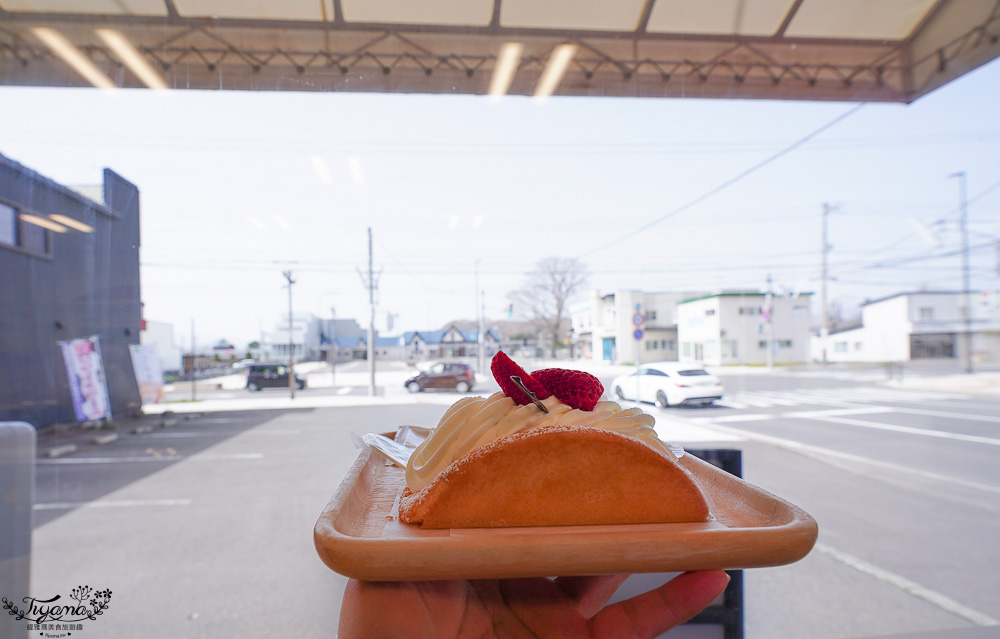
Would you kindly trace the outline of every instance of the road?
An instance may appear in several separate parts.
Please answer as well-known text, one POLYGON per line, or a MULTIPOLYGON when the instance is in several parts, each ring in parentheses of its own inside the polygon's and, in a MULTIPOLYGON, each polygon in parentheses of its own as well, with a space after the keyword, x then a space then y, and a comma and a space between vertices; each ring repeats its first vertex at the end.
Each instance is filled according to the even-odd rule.
MULTIPOLYGON (((59 592, 84 583, 114 591, 110 609, 76 637, 334 636, 344 579, 325 568, 312 549, 311 530, 316 518, 357 455, 351 434, 387 431, 402 423, 432 427, 456 393, 409 394, 395 381, 406 369, 384 371, 393 380, 379 398, 368 398, 366 383, 306 389, 292 401, 277 390, 175 405, 170 428, 156 417, 152 432, 119 432, 118 440, 99 446, 81 432, 44 438, 40 448, 74 437, 80 449, 64 457, 38 459, 33 592, 59 592), (291 401, 297 407, 267 408, 273 404, 291 401), (205 410, 217 405, 240 409, 205 410)), ((742 449, 744 478, 808 510, 820 523, 820 543, 807 558, 790 566, 746 571, 746 636, 751 639, 864 638, 937 629, 961 629, 1000 624, 1000 572, 1000 516, 1000 395, 917 390, 886 385, 884 373, 792 371, 725 375, 726 398, 714 407, 658 409, 648 404, 661 436, 688 446, 742 449)), ((478 394, 496 390, 491 379, 476 388, 478 394)))

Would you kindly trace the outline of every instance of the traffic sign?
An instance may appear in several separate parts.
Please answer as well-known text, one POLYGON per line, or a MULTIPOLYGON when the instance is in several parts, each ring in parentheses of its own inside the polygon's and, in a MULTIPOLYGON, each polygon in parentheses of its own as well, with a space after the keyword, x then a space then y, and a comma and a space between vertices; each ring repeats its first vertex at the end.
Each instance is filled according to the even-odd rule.
POLYGON ((644 314, 640 312, 636 312, 633 317, 633 322, 636 326, 640 326, 644 324, 646 318, 645 318, 644 314))
POLYGON ((644 334, 644 331, 640 328, 636 328, 633 334, 636 341, 641 340, 644 334))

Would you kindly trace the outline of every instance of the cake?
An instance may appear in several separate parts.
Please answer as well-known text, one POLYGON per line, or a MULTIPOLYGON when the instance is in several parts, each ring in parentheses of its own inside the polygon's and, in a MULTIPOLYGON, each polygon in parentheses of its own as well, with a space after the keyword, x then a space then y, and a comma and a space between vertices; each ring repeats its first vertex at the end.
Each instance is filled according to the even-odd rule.
POLYGON ((502 391, 487 397, 463 398, 448 409, 435 430, 411 455, 406 470, 406 484, 398 507, 401 521, 427 528, 466 528, 691 522, 709 519, 708 503, 692 474, 681 465, 669 447, 656 436, 653 417, 638 408, 624 408, 615 402, 602 400, 603 388, 597 378, 581 371, 546 369, 528 374, 500 351, 490 365, 502 391))

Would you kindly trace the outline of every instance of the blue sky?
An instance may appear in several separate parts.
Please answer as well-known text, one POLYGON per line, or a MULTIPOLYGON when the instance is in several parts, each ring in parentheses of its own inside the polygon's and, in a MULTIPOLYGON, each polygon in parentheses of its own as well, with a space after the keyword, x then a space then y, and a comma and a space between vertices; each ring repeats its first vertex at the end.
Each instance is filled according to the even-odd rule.
POLYGON ((958 250, 959 182, 948 174, 967 172, 974 288, 999 290, 1000 177, 1000 64, 994 62, 908 105, 833 103, 756 101, 553 98, 540 104, 528 98, 406 95, 0 88, 0 153, 64 184, 96 184, 107 166, 138 185, 142 194, 142 286, 147 318, 174 323, 180 342, 195 318, 201 344, 224 338, 241 345, 273 326, 288 306, 282 270, 295 272, 294 309, 366 322, 368 298, 357 270, 368 268, 368 227, 374 232, 374 265, 379 276, 378 327, 386 330, 385 314, 396 313, 396 331, 438 328, 448 320, 474 317, 477 271, 488 317, 503 317, 509 291, 526 284, 525 275, 539 259, 551 256, 578 257, 591 270, 589 288, 706 291, 727 288, 762 289, 768 276, 789 290, 819 291, 821 210, 825 202, 837 207, 829 218, 831 297, 850 315, 863 300, 915 289, 956 290, 961 286, 959 256, 958 250), (786 154, 781 152, 848 112, 844 119, 786 154), (936 248, 918 231, 913 219, 930 228, 941 241, 936 248))

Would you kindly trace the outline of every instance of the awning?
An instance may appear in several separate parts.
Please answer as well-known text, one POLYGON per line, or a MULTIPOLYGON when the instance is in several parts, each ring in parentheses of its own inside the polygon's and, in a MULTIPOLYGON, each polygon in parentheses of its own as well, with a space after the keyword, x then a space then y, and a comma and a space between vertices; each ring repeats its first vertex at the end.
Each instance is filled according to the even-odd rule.
POLYGON ((561 58, 568 65, 561 74, 555 69, 551 94, 580 96, 735 98, 909 102, 1000 55, 1000 4, 995 0, 286 0, 247 2, 243 0, 0 0, 0 83, 7 85, 153 87, 238 90, 345 91, 479 95, 493 93, 536 94, 552 61, 561 58), (98 77, 69 66, 73 50, 98 70, 98 77), (512 75, 503 83, 493 77, 505 58, 511 62, 512 75), (139 62, 129 60, 129 49, 138 53, 139 62), (71 52, 60 51, 60 37, 71 52))

